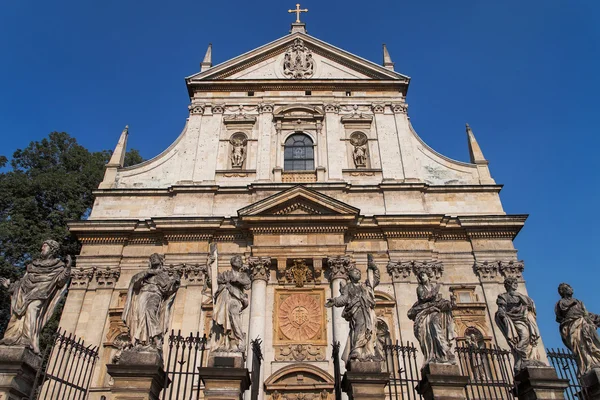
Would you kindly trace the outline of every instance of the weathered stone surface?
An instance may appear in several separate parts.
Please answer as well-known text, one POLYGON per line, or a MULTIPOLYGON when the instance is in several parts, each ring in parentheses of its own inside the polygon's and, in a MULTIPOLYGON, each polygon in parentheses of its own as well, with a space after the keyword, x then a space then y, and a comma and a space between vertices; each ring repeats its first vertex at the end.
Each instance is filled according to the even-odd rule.
POLYGON ((560 400, 564 399, 564 391, 568 385, 568 380, 559 378, 554 368, 550 367, 545 367, 529 366, 524 368, 515 375, 515 380, 516 392, 519 400, 560 400))
POLYGON ((581 380, 582 388, 586 396, 591 400, 596 400, 600 399, 600 368, 594 368, 582 376, 581 380))
POLYGON ((114 382, 111 391, 113 400, 158 400, 160 393, 164 386, 167 378, 162 366, 162 361, 157 351, 124 351, 118 364, 110 364, 106 365, 108 374, 113 378, 114 382))
POLYGON ((200 378, 204 383, 204 398, 207 400, 239 400, 241 395, 250 387, 250 376, 248 370, 245 368, 211 367, 199 367, 200 378))
POLYGON ((446 364, 429 363, 421 370, 422 378, 417 387, 417 392, 421 394, 425 400, 453 400, 466 399, 465 388, 468 380, 467 376, 462 375, 458 365, 446 364))
POLYGON ((33 353, 30 349, 23 347, 14 347, 0 346, 0 399, 5 400, 20 400, 23 398, 28 398, 31 393, 37 371, 41 365, 41 357, 33 353))
POLYGON ((382 371, 382 362, 368 362, 352 361, 347 364, 348 370, 344 375, 342 379, 342 389, 351 398, 355 400, 373 400, 377 399, 382 400, 385 398, 385 388, 389 381, 389 374, 382 371))

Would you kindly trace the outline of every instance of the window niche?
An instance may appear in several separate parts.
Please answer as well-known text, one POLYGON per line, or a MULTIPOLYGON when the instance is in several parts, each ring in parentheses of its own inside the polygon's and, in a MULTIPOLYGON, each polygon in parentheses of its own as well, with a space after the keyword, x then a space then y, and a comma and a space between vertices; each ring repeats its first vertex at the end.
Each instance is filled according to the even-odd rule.
POLYGON ((247 147, 248 139, 246 135, 242 132, 237 132, 232 135, 229 140, 230 146, 229 154, 230 164, 232 169, 244 169, 246 163, 247 153, 247 147))
POLYGON ((296 132, 287 138, 284 145, 284 171, 312 171, 315 169, 314 158, 314 144, 311 138, 307 135, 301 132, 296 132))

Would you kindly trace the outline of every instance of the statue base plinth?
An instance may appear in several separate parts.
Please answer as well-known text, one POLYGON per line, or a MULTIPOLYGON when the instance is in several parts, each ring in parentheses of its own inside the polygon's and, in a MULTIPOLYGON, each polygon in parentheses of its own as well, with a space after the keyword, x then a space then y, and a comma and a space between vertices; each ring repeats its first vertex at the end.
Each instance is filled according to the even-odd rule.
POLYGON ((383 372, 383 363, 375 361, 351 361, 346 364, 347 370, 342 379, 342 389, 354 400, 366 400, 385 399, 385 388, 389 381, 389 373, 383 372))
POLYGON ((245 359, 243 353, 225 352, 219 351, 211 352, 208 359, 207 364, 208 367, 229 368, 244 368, 244 363, 245 359))
POLYGON ((600 399, 600 368, 594 368, 585 374, 581 378, 582 390, 585 394, 585 398, 593 400, 597 400, 600 399))
POLYGON ((6 346, 2 345, 0 348, 0 399, 13 400, 20 400, 23 398, 29 398, 33 387, 37 371, 41 367, 42 361, 41 357, 33 353, 29 348, 21 347, 6 346))
POLYGON ((243 355, 240 353, 222 353, 219 352, 211 354, 208 360, 208 366, 198 368, 201 381, 204 383, 204 400, 239 400, 243 394, 250 386, 250 377, 248 369, 243 367, 244 363, 243 355))
POLYGON ((111 390, 114 400, 158 400, 160 393, 164 386, 167 378, 163 366, 162 359, 158 351, 146 351, 124 350, 117 364, 107 364, 107 373, 115 380, 111 390))
POLYGON ((421 373, 422 378, 416 388, 417 392, 422 395, 425 400, 437 400, 441 399, 448 400, 461 400, 466 399, 465 389, 468 381, 468 377, 461 374, 459 365, 431 363, 422 368, 421 373))
POLYGON ((560 379, 557 374, 554 368, 546 366, 528 366, 515 374, 515 383, 518 400, 560 400, 564 399, 564 391, 568 386, 570 382, 566 379, 560 379))

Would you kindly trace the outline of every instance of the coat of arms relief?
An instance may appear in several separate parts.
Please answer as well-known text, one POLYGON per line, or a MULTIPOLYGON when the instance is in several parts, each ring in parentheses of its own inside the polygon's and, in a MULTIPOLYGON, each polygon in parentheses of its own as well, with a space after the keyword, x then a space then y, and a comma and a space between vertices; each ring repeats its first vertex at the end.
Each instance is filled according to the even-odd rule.
POLYGON ((293 79, 297 79, 310 78, 314 73, 314 69, 315 63, 311 52, 305 45, 301 39, 296 39, 293 44, 284 55, 283 70, 284 75, 293 79))

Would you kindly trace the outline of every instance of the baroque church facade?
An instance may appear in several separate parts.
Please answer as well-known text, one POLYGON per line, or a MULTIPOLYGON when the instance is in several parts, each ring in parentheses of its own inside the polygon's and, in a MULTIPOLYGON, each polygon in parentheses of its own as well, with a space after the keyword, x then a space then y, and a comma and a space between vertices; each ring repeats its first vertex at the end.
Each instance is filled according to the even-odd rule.
POLYGON ((213 67, 210 46, 199 72, 185 79, 190 99, 189 115, 178 138, 158 156, 133 167, 123 167, 128 131, 124 130, 106 170, 89 219, 70 223, 70 230, 82 242, 60 326, 91 344, 98 345, 100 358, 91 380, 90 399, 110 398, 111 379, 106 368, 119 350, 127 329, 121 319, 130 278, 146 268, 151 253, 164 254, 166 268, 183 276, 172 309, 170 328, 183 334, 209 334, 212 311, 211 290, 207 282, 210 245, 217 244, 219 270, 228 270, 230 257, 240 254, 251 278, 250 303, 241 315, 248 342, 261 338, 262 354, 260 398, 276 400, 276 392, 290 398, 299 392, 329 397, 334 391, 332 343, 339 341, 343 349, 350 330, 339 308, 325 308, 326 299, 339 295, 349 267, 356 266, 365 276, 369 254, 381 272, 381 282, 376 289, 377 335, 388 343, 416 342, 407 312, 416 300, 417 272, 423 270, 440 285, 443 297, 455 296, 457 305, 453 312, 457 342, 468 340, 509 348, 493 320, 505 276, 522 280, 523 267, 513 243, 527 216, 506 214, 499 198, 501 186, 495 182, 473 133, 467 125, 470 162, 455 161, 436 152, 423 142, 411 125, 406 96, 411 78, 396 71, 384 45, 382 65, 365 60, 307 34, 304 23, 296 22, 288 35, 213 67))

